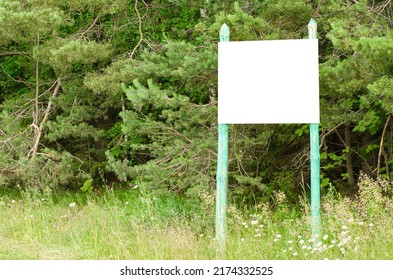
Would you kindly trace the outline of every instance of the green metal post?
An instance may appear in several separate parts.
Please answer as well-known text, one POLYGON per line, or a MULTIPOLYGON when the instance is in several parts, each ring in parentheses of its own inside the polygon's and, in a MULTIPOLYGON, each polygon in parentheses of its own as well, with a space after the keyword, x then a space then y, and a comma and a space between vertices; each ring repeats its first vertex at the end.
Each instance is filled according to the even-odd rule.
MULTIPOLYGON (((228 170, 228 144, 229 124, 218 124, 218 147, 217 170, 217 175, 216 179, 217 183, 216 198, 216 238, 218 241, 221 251, 221 252, 225 252, 226 234, 226 216, 227 194, 228 170)), ((220 30, 220 42, 229 42, 229 29, 227 25, 223 24, 220 30)))
MULTIPOLYGON (((318 123, 310 124, 310 153, 311 175, 311 209, 312 235, 315 239, 315 243, 319 242, 321 233, 320 203, 320 162, 319 139, 319 127, 318 123)), ((315 21, 311 19, 308 25, 309 39, 317 39, 317 25, 315 21)))

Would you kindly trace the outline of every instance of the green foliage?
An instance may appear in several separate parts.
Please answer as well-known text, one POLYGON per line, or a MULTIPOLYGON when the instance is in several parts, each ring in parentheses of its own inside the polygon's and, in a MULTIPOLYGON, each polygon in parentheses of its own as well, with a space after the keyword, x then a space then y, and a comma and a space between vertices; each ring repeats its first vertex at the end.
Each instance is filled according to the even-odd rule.
POLYGON ((72 71, 74 66, 78 64, 87 65, 95 63, 109 58, 111 54, 110 46, 105 44, 101 44, 94 42, 84 42, 80 40, 66 40, 62 38, 58 40, 51 40, 47 45, 43 46, 37 50, 35 50, 35 55, 42 63, 49 64, 58 75, 64 75, 72 71))
POLYGON ((81 188, 80 188, 82 192, 86 192, 90 194, 92 193, 94 188, 92 182, 93 184, 93 179, 91 178, 87 180, 86 180, 81 188))
POLYGON ((144 158, 139 158, 139 164, 129 167, 130 173, 134 173, 139 185, 147 185, 153 188, 166 188, 183 192, 189 187, 195 187, 201 185, 209 186, 211 174, 211 168, 208 159, 214 160, 214 141, 206 142, 208 133, 213 133, 211 125, 215 116, 211 106, 197 105, 190 103, 188 97, 158 88, 150 79, 145 87, 135 80, 133 87, 124 88, 133 109, 121 114, 125 124, 122 130, 130 141, 130 154, 148 153, 152 159, 146 162, 144 158), (147 139, 147 142, 137 142, 141 138, 147 139), (185 118, 189 122, 183 122, 185 118))
POLYGON ((0 36, 2 44, 13 43, 11 42, 20 43, 29 43, 37 38, 37 34, 43 36, 47 35, 55 29, 61 24, 64 23, 64 17, 63 13, 59 8, 53 7, 44 3, 38 4, 35 0, 19 1, 13 1, 8 0, 4 1, 0 1, 0 36))
POLYGON ((1 1, 0 6, 1 36, 1 47, 5 52, 1 84, 7 95, 2 97, 0 124, 1 128, 0 164, 3 168, 1 172, 7 176, 7 184, 15 185, 19 184, 23 187, 50 188, 66 187, 73 188, 81 183, 88 169, 81 159, 91 158, 92 151, 83 147, 83 154, 77 149, 86 144, 86 138, 97 141, 101 136, 101 131, 90 122, 101 118, 102 112, 93 106, 98 102, 83 86, 80 76, 92 69, 92 65, 108 60, 111 54, 109 44, 94 42, 79 34, 67 34, 59 30, 73 30, 69 11, 60 1, 40 2, 31 0, 22 2, 1 1), (36 151, 33 145, 38 141, 36 151))
POLYGON ((155 259, 228 259, 313 260, 334 259, 357 260, 373 260, 392 259, 390 248, 393 244, 393 238, 391 234, 393 221, 391 213, 393 209, 391 183, 385 180, 377 180, 361 175, 359 185, 359 195, 351 199, 340 196, 332 187, 327 194, 322 197, 322 233, 318 245, 311 236, 309 222, 309 203, 301 197, 302 209, 294 209, 287 203, 284 195, 278 191, 274 193, 275 205, 267 203, 260 203, 237 207, 230 203, 228 209, 228 242, 225 255, 219 252, 214 235, 214 196, 205 192, 200 193, 199 199, 185 199, 169 193, 163 196, 158 196, 136 185, 133 189, 104 190, 97 194, 62 192, 41 192, 33 189, 27 190, 5 190, 0 187, 0 238, 0 259, 7 259, 155 259))
MULTIPOLYGON (((133 1, 97 0, 45 1, 28 0, 24 1, 0 1, 0 184, 15 186, 19 184, 41 188, 45 186, 77 189, 91 178, 96 190, 101 185, 119 185, 139 184, 164 194, 171 191, 197 198, 201 190, 212 192, 215 187, 217 120, 217 46, 219 29, 224 22, 230 27, 230 40, 307 39, 307 24, 312 16, 318 24, 320 59, 321 157, 322 185, 334 184, 345 190, 362 171, 370 175, 389 176, 393 151, 391 124, 388 120, 393 111, 392 86, 392 55, 391 4, 386 1, 302 1, 266 0, 262 1, 244 0, 233 3, 229 1, 177 0, 138 1, 136 10, 133 1), (380 174, 375 174, 379 151, 383 152, 380 161, 380 174), (384 126, 388 128, 382 142, 381 136, 384 126)), ((229 197, 236 201, 274 203, 276 190, 281 190, 289 202, 298 203, 298 195, 303 193, 309 178, 309 147, 308 125, 233 125, 230 129, 229 197)))

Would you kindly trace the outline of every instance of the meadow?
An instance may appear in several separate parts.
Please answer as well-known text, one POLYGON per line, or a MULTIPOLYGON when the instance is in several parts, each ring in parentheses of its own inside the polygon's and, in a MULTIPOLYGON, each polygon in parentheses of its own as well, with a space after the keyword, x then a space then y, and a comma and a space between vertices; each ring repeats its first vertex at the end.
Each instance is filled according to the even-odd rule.
POLYGON ((97 194, 40 192, 32 190, 3 190, 0 194, 0 259, 116 259, 182 259, 187 260, 206 259, 251 259, 306 260, 365 259, 370 260, 393 259, 393 204, 391 186, 388 182, 364 177, 360 181, 358 195, 350 198, 341 196, 332 190, 325 193, 322 199, 322 231, 320 236, 311 237, 308 199, 300 197, 299 208, 292 208, 287 204, 285 196, 278 191, 274 204, 261 203, 246 207, 230 204, 228 208, 228 240, 225 254, 221 253, 214 238, 214 209, 215 198, 213 193, 202 192, 199 196, 193 199, 186 199, 175 195, 157 196, 137 188, 118 190, 107 189, 97 194))

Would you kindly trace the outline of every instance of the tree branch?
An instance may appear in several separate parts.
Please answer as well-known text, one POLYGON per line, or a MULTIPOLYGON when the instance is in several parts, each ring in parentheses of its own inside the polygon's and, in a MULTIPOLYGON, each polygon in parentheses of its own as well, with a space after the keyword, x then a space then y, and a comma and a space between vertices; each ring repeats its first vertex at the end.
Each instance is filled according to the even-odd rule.
MULTIPOLYGON (((138 42, 132 51, 130 57, 132 59, 136 51, 139 47, 141 44, 143 40, 142 23, 142 19, 139 12, 138 7, 138 0, 135 0, 135 3, 134 8, 138 18, 138 28, 140 36, 140 38, 138 42)), ((144 3, 145 5, 147 4, 145 3, 144 3)))
POLYGON ((380 170, 381 160, 382 154, 384 150, 383 146, 384 144, 384 140, 387 128, 391 118, 391 117, 390 113, 385 123, 382 134, 380 143, 378 156, 377 169, 377 177, 380 177, 380 170))
POLYGON ((84 31, 80 34, 80 37, 84 37, 95 25, 100 17, 101 11, 100 11, 98 15, 95 18, 89 27, 84 31))
POLYGON ((29 53, 26 52, 0 52, 0 57, 12 56, 17 55, 25 55, 29 53))
MULTIPOLYGON (((39 81, 39 60, 38 56, 36 60, 35 73, 35 105, 34 109, 35 111, 33 114, 33 123, 35 126, 36 127, 38 126, 39 118, 39 86, 40 88, 39 81)), ((37 39, 37 47, 39 47, 40 38, 38 34, 37 39)))
POLYGON ((326 137, 336 132, 338 128, 345 124, 347 122, 341 122, 332 129, 328 131, 325 133, 321 134, 320 147, 320 149, 324 146, 326 137))
MULTIPOLYGON (((30 155, 34 156, 38 153, 38 148, 42 134, 43 128, 49 117, 49 114, 53 104, 52 100, 50 99, 49 101, 42 120, 39 125, 39 126, 34 123, 31 126, 35 128, 36 132, 34 140, 34 144, 28 154, 28 158, 30 155)), ((56 97, 60 88, 61 82, 61 78, 59 77, 56 81, 57 81, 57 83, 52 95, 52 98, 56 97)))

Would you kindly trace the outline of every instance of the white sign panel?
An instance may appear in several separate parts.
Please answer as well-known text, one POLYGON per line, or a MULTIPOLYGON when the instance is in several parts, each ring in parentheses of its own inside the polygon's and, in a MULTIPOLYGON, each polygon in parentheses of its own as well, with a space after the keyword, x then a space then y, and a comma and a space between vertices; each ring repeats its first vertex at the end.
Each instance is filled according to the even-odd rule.
POLYGON ((306 39, 302 40, 241 41, 233 42, 219 42, 218 65, 218 122, 226 124, 289 123, 319 123, 319 86, 318 63, 318 39, 306 39))

